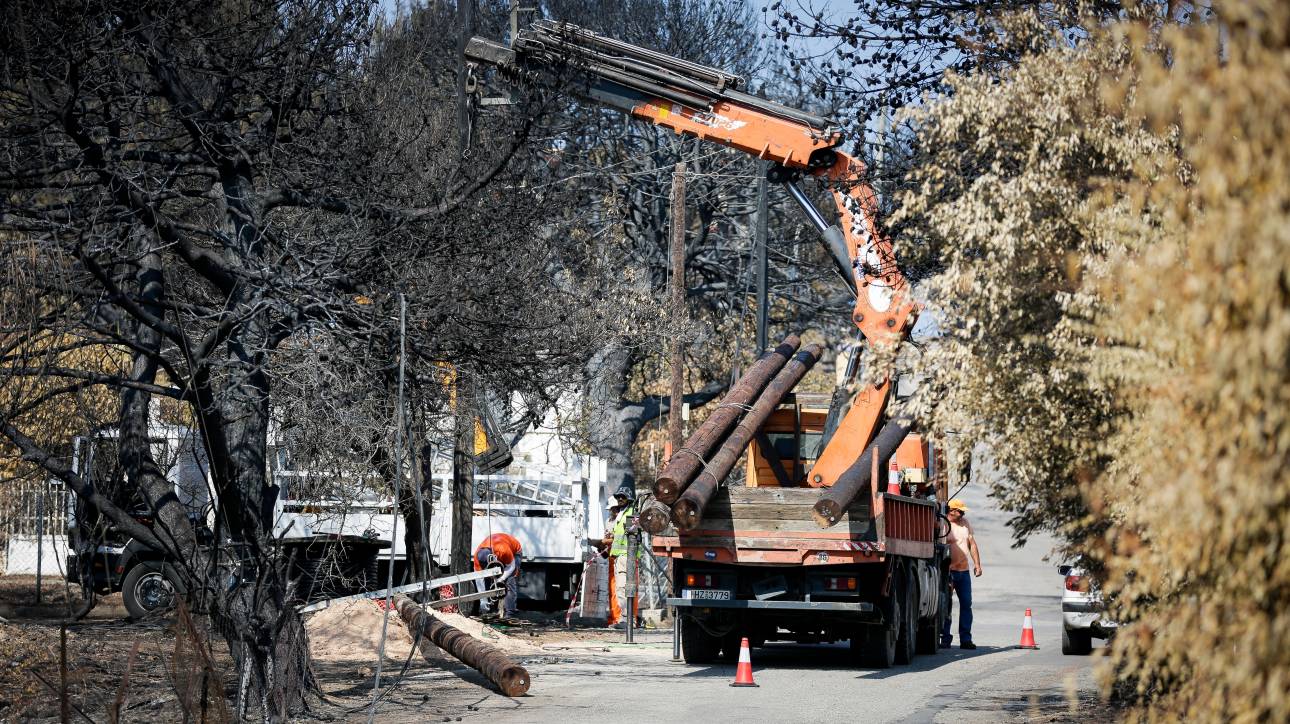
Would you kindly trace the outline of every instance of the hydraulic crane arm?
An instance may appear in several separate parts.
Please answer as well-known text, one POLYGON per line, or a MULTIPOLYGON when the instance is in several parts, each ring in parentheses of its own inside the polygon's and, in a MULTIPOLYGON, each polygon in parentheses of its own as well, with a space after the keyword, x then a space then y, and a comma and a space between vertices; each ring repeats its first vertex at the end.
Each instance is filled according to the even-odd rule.
POLYGON ((563 80, 572 81, 571 89, 590 100, 684 134, 720 143, 794 169, 820 169, 833 165, 831 150, 843 141, 839 129, 828 120, 758 98, 738 90, 744 80, 730 74, 617 41, 571 25, 540 21, 518 35, 511 48, 475 36, 465 48, 468 59, 495 65, 510 79, 545 85, 557 85, 563 80))
MULTIPOLYGON (((541 20, 515 36, 510 47, 475 36, 465 48, 468 60, 495 66, 504 78, 517 83, 568 90, 584 98, 675 132, 730 147, 774 163, 768 178, 784 185, 823 236, 832 258, 857 297, 852 319, 870 345, 895 346, 907 336, 917 313, 907 281, 898 269, 891 245, 876 224, 876 196, 863 180, 864 164, 838 149, 844 139, 837 124, 827 119, 743 92, 744 80, 738 76, 615 40, 572 25, 541 20), (805 174, 827 179, 839 213, 840 228, 827 222, 795 182, 805 174)), ((810 485, 827 486, 856 461, 874 436, 890 395, 889 380, 860 392, 811 472, 810 485)))

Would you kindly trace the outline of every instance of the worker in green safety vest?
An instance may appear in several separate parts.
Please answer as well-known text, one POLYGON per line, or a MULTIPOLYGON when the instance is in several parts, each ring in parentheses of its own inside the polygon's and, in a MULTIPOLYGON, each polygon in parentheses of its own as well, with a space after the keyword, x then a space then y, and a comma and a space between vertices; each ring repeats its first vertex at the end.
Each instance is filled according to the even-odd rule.
MULTIPOLYGON (((635 492, 632 486, 624 483, 614 495, 620 510, 613 526, 612 541, 609 552, 613 565, 615 595, 620 610, 626 615, 628 603, 627 596, 628 566, 628 530, 632 525, 635 514, 634 506, 635 492)), ((638 598, 637 605, 631 613, 636 616, 637 625, 640 625, 638 598)), ((638 563, 642 552, 639 546, 637 552, 638 563)), ((637 566, 637 579, 639 579, 639 566, 637 566)))

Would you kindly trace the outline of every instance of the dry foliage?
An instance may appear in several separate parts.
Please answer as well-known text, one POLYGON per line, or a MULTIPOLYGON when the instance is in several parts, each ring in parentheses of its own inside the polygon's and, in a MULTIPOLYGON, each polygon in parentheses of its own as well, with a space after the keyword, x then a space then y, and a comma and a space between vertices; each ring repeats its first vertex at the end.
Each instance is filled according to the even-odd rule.
POLYGON ((938 387, 940 406, 922 410, 930 425, 988 443, 1008 473, 993 491, 1015 515, 1018 537, 1042 528, 1062 533, 1069 549, 1100 570, 1115 616, 1126 622, 1103 669, 1108 684, 1137 703, 1130 716, 1148 720, 1286 721, 1290 708, 1290 560, 1285 551, 1290 518, 1290 378, 1290 186, 1287 182, 1290 91, 1290 6, 1270 1, 1224 4, 1208 19, 1181 16, 1174 5, 1098 29, 1076 50, 1062 44, 1024 62, 1000 84, 973 78, 954 79, 955 97, 933 105, 919 119, 928 156, 902 212, 930 251, 943 254, 946 267, 928 285, 945 337, 924 355, 925 370, 938 387))

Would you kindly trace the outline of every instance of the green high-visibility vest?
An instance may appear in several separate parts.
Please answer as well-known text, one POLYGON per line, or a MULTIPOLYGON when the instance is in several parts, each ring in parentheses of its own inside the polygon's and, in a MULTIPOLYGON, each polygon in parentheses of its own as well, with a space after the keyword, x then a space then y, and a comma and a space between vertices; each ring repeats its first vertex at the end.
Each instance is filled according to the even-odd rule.
MULTIPOLYGON (((628 544, 626 532, 627 525, 634 513, 634 505, 628 507, 620 513, 614 524, 613 533, 613 539, 609 555, 614 556, 626 555, 628 552, 628 544)), ((637 554, 640 555, 641 552, 638 546, 637 554)))

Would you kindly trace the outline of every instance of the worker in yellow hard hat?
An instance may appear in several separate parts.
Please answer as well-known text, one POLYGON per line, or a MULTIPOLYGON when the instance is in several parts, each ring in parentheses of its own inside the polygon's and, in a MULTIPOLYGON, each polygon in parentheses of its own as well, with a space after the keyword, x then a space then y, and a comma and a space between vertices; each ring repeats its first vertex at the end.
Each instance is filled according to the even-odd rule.
MULTIPOLYGON (((959 601, 960 606, 958 630, 961 649, 977 649, 972 639, 971 629, 972 621, 972 577, 969 573, 969 559, 972 567, 972 575, 982 576, 982 569, 979 550, 971 524, 966 517, 968 508, 961 499, 956 498, 949 501, 948 506, 949 533, 946 539, 951 553, 949 570, 952 588, 959 601)), ((951 598, 950 613, 944 620, 941 635, 941 647, 948 647, 951 642, 951 623, 953 602, 951 598)))

